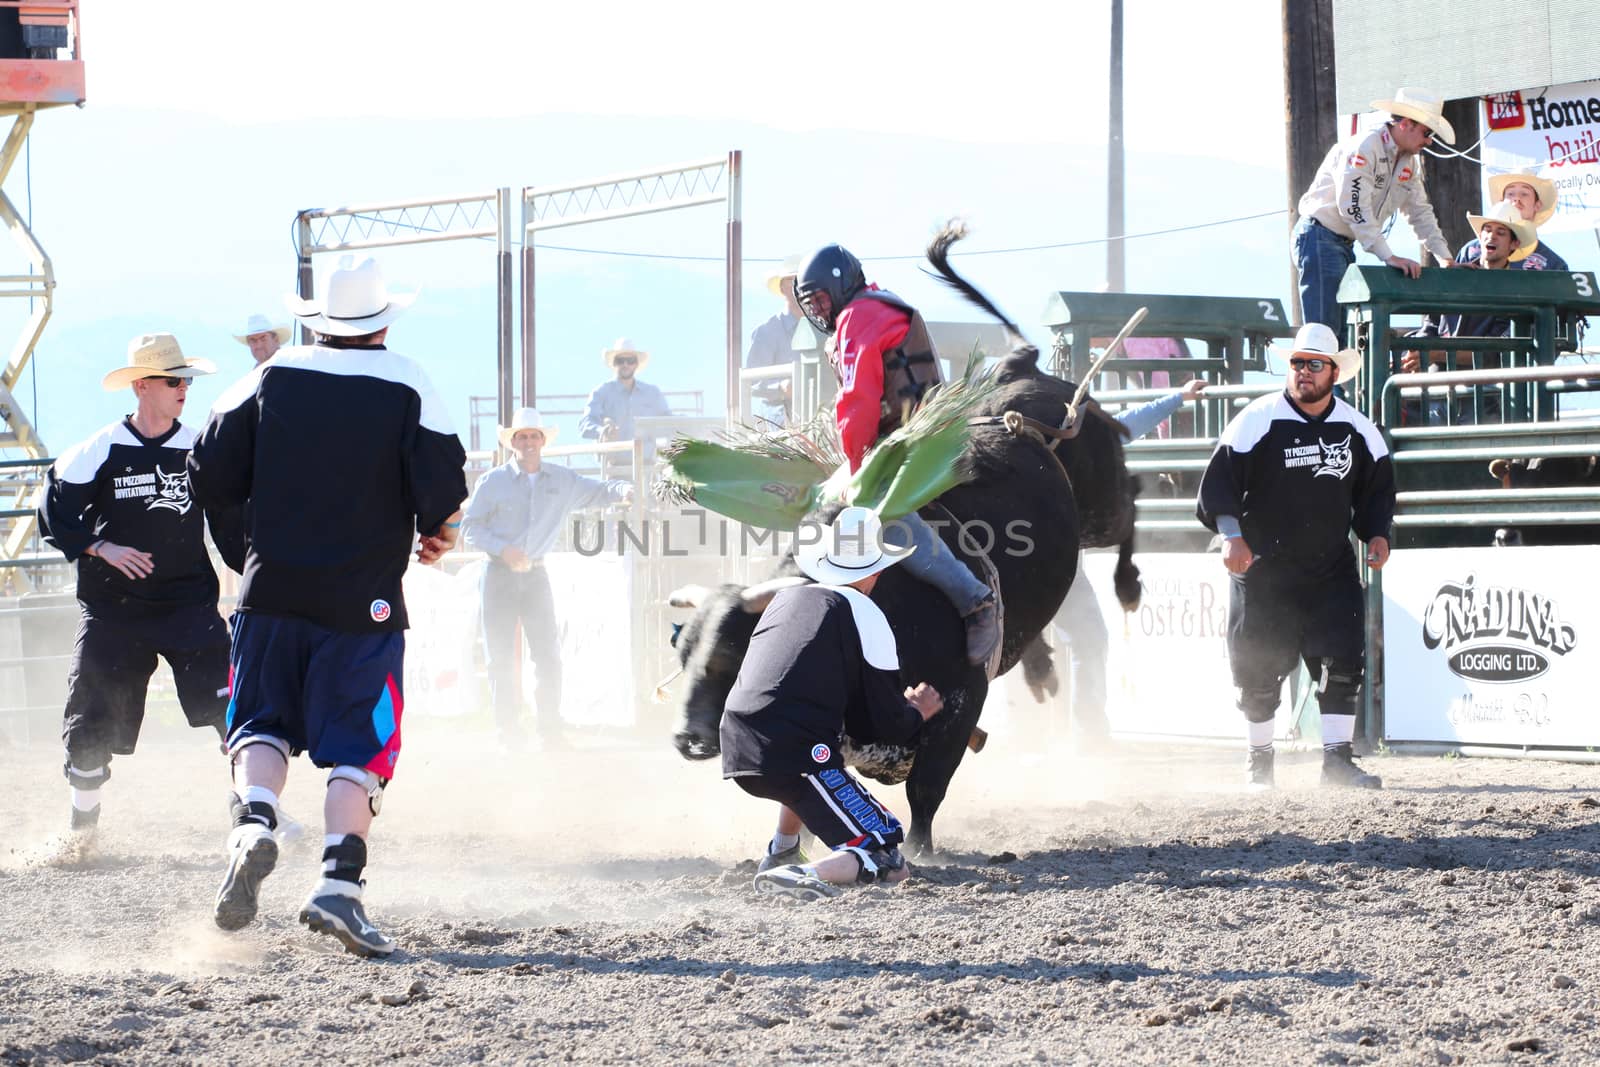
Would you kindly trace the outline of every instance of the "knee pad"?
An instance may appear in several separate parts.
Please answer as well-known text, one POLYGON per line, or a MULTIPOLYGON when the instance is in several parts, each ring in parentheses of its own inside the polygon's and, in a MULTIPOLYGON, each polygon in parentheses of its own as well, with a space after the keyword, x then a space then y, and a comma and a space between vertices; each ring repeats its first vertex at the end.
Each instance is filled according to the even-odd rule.
POLYGON ((1360 664, 1325 657, 1322 661, 1322 670, 1317 689, 1319 707, 1333 714, 1355 714, 1360 701, 1364 678, 1364 667, 1360 664))
POLYGON ((286 764, 291 761, 293 751, 289 743, 279 738, 263 734, 250 734, 239 739, 229 750, 230 761, 236 763, 239 755, 247 748, 256 745, 264 745, 274 750, 282 757, 286 764))
POLYGON ((73 789, 88 791, 100 789, 111 777, 109 764, 98 768, 86 769, 73 766, 69 757, 63 764, 63 773, 73 789))
POLYGON ((878 848, 870 849, 860 846, 846 846, 838 850, 852 853, 861 865, 857 878, 857 883, 864 884, 886 881, 892 873, 901 869, 905 866, 904 858, 896 847, 878 848))
POLYGON ((1280 700, 1282 679, 1278 679, 1275 684, 1267 685, 1263 683, 1249 686, 1240 686, 1237 690, 1237 706, 1249 722, 1269 722, 1274 719, 1280 700))
POLYGON ((383 791, 389 781, 369 770, 348 765, 340 765, 333 768, 329 773, 327 781, 329 785, 338 780, 348 781, 360 787, 367 792, 370 812, 375 817, 381 812, 383 791))

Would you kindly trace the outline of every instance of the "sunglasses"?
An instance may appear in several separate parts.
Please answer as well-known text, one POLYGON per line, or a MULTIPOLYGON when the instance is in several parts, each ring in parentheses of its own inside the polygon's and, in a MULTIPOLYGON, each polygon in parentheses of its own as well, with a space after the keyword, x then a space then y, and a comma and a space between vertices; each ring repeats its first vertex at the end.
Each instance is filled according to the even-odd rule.
POLYGON ((638 364, 637 357, 629 356, 615 356, 612 361, 613 365, 626 365, 630 366, 638 364))
POLYGON ((1314 358, 1308 359, 1290 358, 1289 363, 1290 368, 1295 371, 1307 370, 1314 374, 1321 372, 1325 369, 1332 366, 1332 361, 1314 358))
POLYGON ((167 387, 175 389, 189 384, 189 379, 169 376, 150 376, 144 380, 164 383, 167 387))

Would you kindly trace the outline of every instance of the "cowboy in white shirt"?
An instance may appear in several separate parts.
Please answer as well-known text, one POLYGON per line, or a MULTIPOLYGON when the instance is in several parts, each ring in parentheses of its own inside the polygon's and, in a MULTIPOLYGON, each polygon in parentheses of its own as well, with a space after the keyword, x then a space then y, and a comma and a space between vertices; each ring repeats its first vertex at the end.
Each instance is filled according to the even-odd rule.
POLYGON ((1397 211, 1405 217, 1422 244, 1444 268, 1452 265, 1452 251, 1439 227, 1424 187, 1421 149, 1436 136, 1453 145, 1455 132, 1442 115, 1443 99, 1426 89, 1400 88, 1392 100, 1374 101, 1373 109, 1390 114, 1390 120, 1373 132, 1357 134, 1331 147, 1311 185, 1297 205, 1301 217, 1292 239, 1304 322, 1321 322, 1339 335, 1345 326, 1336 294, 1345 270, 1355 262, 1355 241, 1380 260, 1416 279, 1423 265, 1393 252, 1384 235, 1385 226, 1397 211))
POLYGON ((291 335, 291 328, 286 325, 275 325, 265 315, 257 313, 250 316, 242 333, 232 335, 237 342, 247 345, 256 364, 260 364, 271 358, 281 346, 287 343, 291 335))

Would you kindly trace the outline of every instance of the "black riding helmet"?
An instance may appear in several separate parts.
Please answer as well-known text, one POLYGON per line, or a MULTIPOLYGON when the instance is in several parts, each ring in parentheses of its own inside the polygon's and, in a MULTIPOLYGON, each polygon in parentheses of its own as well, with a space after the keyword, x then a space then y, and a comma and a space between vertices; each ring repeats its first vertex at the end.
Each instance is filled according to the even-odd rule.
POLYGON ((866 287, 864 274, 859 260, 840 244, 829 244, 812 253, 799 268, 795 284, 795 297, 810 323, 824 334, 833 334, 838 313, 866 287), (829 307, 825 320, 813 308, 807 298, 815 293, 824 293, 828 298, 829 307))

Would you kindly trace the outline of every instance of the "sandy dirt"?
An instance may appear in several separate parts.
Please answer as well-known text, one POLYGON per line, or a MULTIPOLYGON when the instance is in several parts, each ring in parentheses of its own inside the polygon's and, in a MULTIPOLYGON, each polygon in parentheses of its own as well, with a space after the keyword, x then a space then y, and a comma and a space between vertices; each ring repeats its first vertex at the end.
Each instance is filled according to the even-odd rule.
MULTIPOLYGON (((944 852, 902 888, 857 888, 838 900, 802 905, 755 898, 748 879, 773 814, 702 765, 685 764, 660 740, 577 737, 573 752, 503 759, 474 753, 489 737, 458 722, 410 720, 400 774, 375 829, 367 897, 371 916, 403 945, 389 962, 359 961, 294 921, 316 874, 317 848, 288 852, 264 889, 261 920, 238 935, 218 932, 209 916, 227 828, 224 767, 200 734, 164 731, 115 765, 96 853, 69 866, 31 866, 38 847, 66 818, 58 752, 38 742, 0 748, 0 1063, 518 1062, 522 1061, 1004 1063, 1418 1064, 1593 1061, 1600 981, 1599 769, 1585 766, 1437 758, 1371 758, 1390 786, 1378 794, 1330 794, 1316 787, 1318 755, 1280 753, 1277 793, 1245 794, 1239 753, 1214 749, 1126 749, 1086 759, 1036 737, 1002 735, 962 767, 934 833, 944 852)), ((320 838, 320 775, 299 763, 284 802, 320 838)), ((878 791, 903 816, 902 791, 878 791)))

